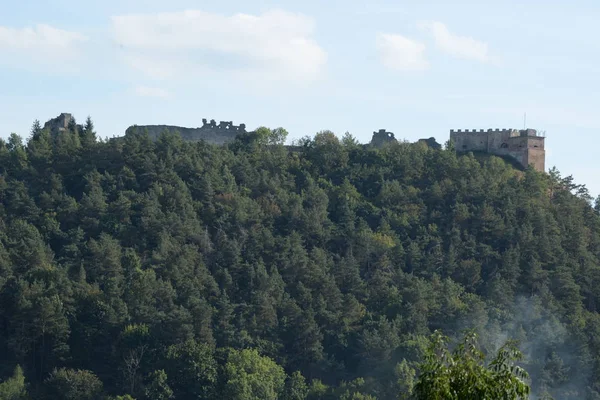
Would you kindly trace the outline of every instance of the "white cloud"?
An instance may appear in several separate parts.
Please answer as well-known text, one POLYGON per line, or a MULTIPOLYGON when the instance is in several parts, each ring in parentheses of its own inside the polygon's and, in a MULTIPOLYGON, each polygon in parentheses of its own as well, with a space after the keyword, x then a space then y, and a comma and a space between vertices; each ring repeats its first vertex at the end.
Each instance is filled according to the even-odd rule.
POLYGON ((429 69, 429 64, 424 55, 425 49, 425 45, 421 43, 400 35, 394 34, 379 33, 376 38, 376 46, 380 56, 381 61, 385 67, 396 70, 407 71, 414 71, 429 69))
POLYGON ((315 27, 313 20, 303 15, 280 11, 272 11, 259 15, 237 14, 228 16, 195 10, 178 12, 116 16, 112 17, 112 28, 115 39, 123 51, 125 59, 129 66, 154 78, 172 79, 183 76, 189 79, 189 74, 225 71, 246 77, 250 76, 256 78, 257 74, 262 77, 298 80, 311 80, 319 77, 326 62, 326 53, 312 38, 315 27))
POLYGON ((39 24, 34 27, 19 28, 21 29, 0 26, 0 50, 23 51, 38 51, 63 57, 67 55, 79 45, 87 41, 87 37, 79 33, 64 30, 43 24, 39 24))
POLYGON ((166 99, 170 97, 170 93, 163 89, 154 87, 142 86, 137 86, 134 90, 135 94, 142 97, 154 97, 166 99))
POLYGON ((459 36, 454 34, 449 31, 445 24, 435 21, 430 22, 423 22, 419 24, 420 28, 428 31, 433 35, 437 48, 455 57, 474 60, 487 63, 490 59, 488 48, 488 44, 470 37, 464 36, 459 36))

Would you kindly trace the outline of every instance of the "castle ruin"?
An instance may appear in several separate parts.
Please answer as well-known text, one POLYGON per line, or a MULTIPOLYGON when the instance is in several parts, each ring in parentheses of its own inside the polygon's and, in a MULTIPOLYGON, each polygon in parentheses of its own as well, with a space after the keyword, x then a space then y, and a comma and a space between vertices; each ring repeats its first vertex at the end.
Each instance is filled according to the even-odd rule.
MULTIPOLYGON (((394 133, 390 132, 385 129, 380 129, 374 132, 373 133, 371 141, 369 145, 376 148, 381 148, 388 144, 397 142, 394 133)), ((436 141, 434 137, 419 139, 417 143, 421 143, 433 149, 438 150, 442 149, 442 146, 436 141)))
MULTIPOLYGON (((450 138, 457 152, 474 152, 491 154, 511 159, 524 168, 531 165, 536 171, 545 172, 545 150, 544 145, 545 137, 540 135, 533 129, 519 130, 515 129, 462 130, 450 130, 450 138)), ((204 141, 208 143, 220 145, 233 142, 238 135, 247 133, 245 124, 235 125, 230 121, 222 121, 218 124, 213 120, 202 119, 203 125, 197 128, 189 128, 167 125, 133 125, 126 130, 126 134, 132 133, 136 131, 147 131, 150 138, 155 141, 163 132, 179 133, 184 141, 204 141)), ((84 129, 81 125, 77 125, 72 115, 68 113, 62 113, 57 117, 46 122, 44 128, 55 134, 71 129, 78 130, 84 129)), ((397 141, 394 134, 384 129, 380 129, 373 134, 370 146, 378 148, 397 141)), ((441 145, 436 142, 434 138, 418 140, 434 149, 442 149, 441 145)))
POLYGON ((371 141, 371 145, 375 147, 381 147, 388 143, 392 142, 396 142, 395 136, 394 133, 386 131, 385 129, 381 129, 378 131, 373 132, 372 140, 371 141))
POLYGON ((489 129, 486 131, 482 130, 450 130, 450 138, 454 144, 455 148, 457 152, 481 152, 511 158, 525 168, 531 165, 536 171, 545 172, 545 154, 544 143, 545 137, 538 135, 536 130, 532 129, 519 130, 515 129, 489 129))
POLYGON ((61 113, 58 117, 48 120, 44 125, 43 129, 50 130, 51 134, 56 135, 62 132, 68 131, 70 129, 79 131, 83 130, 83 126, 75 123, 75 118, 69 113, 61 113))
POLYGON ((237 135, 242 133, 246 133, 246 128, 245 124, 235 125, 230 121, 221 121, 218 125, 215 120, 208 121, 204 118, 202 127, 194 128, 189 128, 167 125, 135 125, 131 126, 126 130, 126 134, 131 133, 137 130, 146 130, 149 136, 152 140, 156 140, 164 132, 168 132, 173 133, 178 132, 181 136, 183 140, 193 142, 202 140, 208 143, 220 145, 234 141, 237 135))

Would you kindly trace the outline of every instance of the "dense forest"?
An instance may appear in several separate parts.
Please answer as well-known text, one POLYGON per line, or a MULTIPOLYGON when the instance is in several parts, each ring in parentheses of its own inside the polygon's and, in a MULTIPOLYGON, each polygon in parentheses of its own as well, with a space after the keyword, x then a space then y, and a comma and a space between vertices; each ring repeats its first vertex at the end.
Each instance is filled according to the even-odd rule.
POLYGON ((165 133, 154 143, 143 130, 107 140, 97 138, 90 118, 81 130, 75 123, 65 132, 52 133, 35 123, 27 140, 14 134, 0 144, 0 382, 0 397, 11 399, 259 399, 312 400, 409 399, 432 333, 438 329, 454 339, 473 329, 484 352, 489 355, 514 338, 525 357, 521 365, 528 373, 535 398, 600 399, 600 217, 586 188, 553 169, 547 174, 517 170, 497 157, 478 160, 472 154, 457 156, 450 142, 440 151, 421 143, 396 142, 379 149, 361 145, 348 133, 340 139, 327 130, 299 140, 293 148, 284 146, 285 130, 261 128, 225 146, 185 142, 177 135, 165 133))

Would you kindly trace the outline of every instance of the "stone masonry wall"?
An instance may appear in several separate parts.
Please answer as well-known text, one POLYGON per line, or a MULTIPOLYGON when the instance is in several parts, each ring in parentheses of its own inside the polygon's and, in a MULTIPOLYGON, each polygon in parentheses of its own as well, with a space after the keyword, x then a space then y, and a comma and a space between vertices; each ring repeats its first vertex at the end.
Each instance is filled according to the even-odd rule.
POLYGON ((490 129, 486 131, 482 130, 450 130, 450 137, 454 144, 457 151, 462 152, 475 151, 484 152, 501 156, 507 156, 512 158, 524 167, 531 165, 538 171, 545 171, 545 162, 544 137, 537 136, 537 132, 532 129, 523 130, 509 129, 490 129))
POLYGON ((466 130, 464 131, 460 130, 456 131, 452 130, 451 129, 450 136, 455 145, 455 148, 459 151, 488 151, 488 135, 486 131, 480 130, 481 131, 473 130, 466 130))
POLYGON ((538 148, 528 148, 527 153, 527 163, 533 166, 536 170, 541 171, 545 171, 545 150, 538 148))
POLYGON ((370 144, 375 147, 381 147, 387 144, 388 143, 397 141, 396 140, 394 134, 391 132, 389 132, 384 129, 381 129, 378 131, 373 132, 372 140, 371 140, 370 144))
POLYGON ((238 134, 247 132, 245 124, 241 124, 237 127, 231 122, 221 121, 218 125, 213 119, 209 122, 203 118, 203 126, 198 128, 189 128, 166 125, 133 125, 126 130, 126 134, 138 130, 147 130, 151 139, 156 140, 163 132, 167 131, 173 133, 178 132, 185 141, 198 141, 203 140, 208 143, 220 145, 234 141, 238 134))
POLYGON ((79 124, 76 124, 75 118, 69 113, 61 113, 60 115, 45 122, 43 129, 50 131, 51 135, 55 137, 62 133, 67 131, 70 129, 76 132, 80 132, 83 130, 83 126, 79 124))
POLYGON ((48 120, 44 125, 44 129, 48 129, 51 133, 55 134, 66 131, 69 127, 70 124, 73 119, 72 115, 69 113, 61 113, 58 117, 48 120))

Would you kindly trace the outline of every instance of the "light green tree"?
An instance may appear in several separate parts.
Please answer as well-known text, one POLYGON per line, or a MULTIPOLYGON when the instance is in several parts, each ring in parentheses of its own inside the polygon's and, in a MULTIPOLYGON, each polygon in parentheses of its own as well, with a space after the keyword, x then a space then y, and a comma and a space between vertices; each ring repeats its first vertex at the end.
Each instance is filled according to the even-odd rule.
POLYGON ((256 129, 255 133, 260 144, 273 145, 280 145, 284 144, 287 138, 288 134, 287 130, 281 127, 273 129, 268 128, 263 126, 256 129))
POLYGON ((420 367, 420 375, 414 388, 414 392, 416 400, 473 400, 490 399, 517 400, 529 398, 530 388, 526 382, 528 378, 527 372, 514 363, 523 357, 513 341, 509 341, 500 349, 495 357, 489 364, 485 365, 485 355, 477 348, 477 335, 471 332, 467 334, 462 342, 451 352, 447 349, 448 339, 437 331, 432 336, 430 345, 424 361, 420 367))
POLYGON ((27 394, 25 380, 22 369, 18 364, 14 371, 13 376, 9 378, 0 384, 0 399, 5 400, 22 400, 27 398, 27 394))
POLYGON ((338 389, 338 395, 340 400, 377 400, 375 396, 368 394, 364 393, 365 389, 365 382, 364 378, 358 378, 350 382, 343 382, 338 389))
POLYGON ((209 346, 204 343, 200 343, 193 340, 189 340, 185 342, 170 346, 167 350, 166 358, 170 384, 177 398, 211 399, 215 397, 214 393, 217 382, 218 375, 217 364, 213 356, 213 351, 209 346))
POLYGON ((302 400, 306 399, 309 393, 309 388, 304 377, 299 371, 295 371, 286 381, 286 385, 284 397, 285 400, 302 400))
POLYGON ((286 376, 283 368, 269 358, 259 354, 257 350, 251 349, 245 349, 240 351, 236 350, 232 351, 225 366, 226 381, 225 386, 225 398, 233 400, 275 400, 279 398, 283 392, 286 376))
POLYGON ((167 380, 167 373, 163 370, 156 370, 150 374, 149 379, 149 384, 145 390, 145 395, 147 399, 152 400, 169 400, 174 398, 173 390, 169 386, 167 380))
POLYGON ((415 371, 404 358, 402 362, 398 363, 395 368, 394 373, 396 380, 397 396, 399 400, 406 400, 410 399, 412 395, 412 391, 415 381, 415 371))

